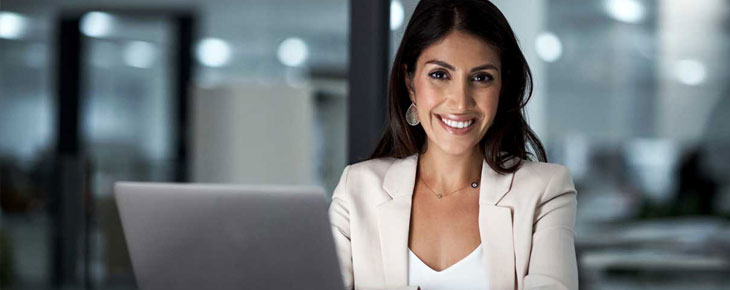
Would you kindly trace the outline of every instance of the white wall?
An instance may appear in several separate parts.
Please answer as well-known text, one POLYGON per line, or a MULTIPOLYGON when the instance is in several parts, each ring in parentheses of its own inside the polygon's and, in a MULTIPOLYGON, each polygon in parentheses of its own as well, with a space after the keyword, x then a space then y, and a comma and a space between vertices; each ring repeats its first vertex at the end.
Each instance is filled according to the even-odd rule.
POLYGON ((313 133, 314 113, 311 89, 268 85, 227 85, 214 88, 196 89, 193 97, 192 110, 193 128, 191 144, 192 160, 192 182, 198 182, 276 184, 315 184, 314 147, 313 133))
POLYGON ((534 90, 533 95, 527 106, 527 117, 530 126, 538 135, 544 143, 550 138, 547 134, 547 122, 548 122, 546 105, 548 101, 546 91, 545 63, 537 56, 535 45, 535 40, 540 33, 544 32, 545 26, 545 0, 494 0, 493 2, 502 12, 505 16, 519 41, 523 53, 527 60, 533 75, 534 90))
POLYGON ((728 84, 722 77, 727 75, 727 66, 730 54, 727 50, 728 44, 725 37, 716 37, 726 33, 727 12, 730 6, 726 0, 699 0, 695 1, 662 1, 660 7, 659 28, 660 46, 659 67, 660 65, 657 120, 659 136, 686 141, 694 141, 701 138, 708 126, 714 126, 707 123, 722 97, 726 97, 728 84), (694 86, 678 82, 677 74, 689 73, 677 66, 678 61, 688 59, 699 61, 705 68, 705 78, 703 82, 694 86))

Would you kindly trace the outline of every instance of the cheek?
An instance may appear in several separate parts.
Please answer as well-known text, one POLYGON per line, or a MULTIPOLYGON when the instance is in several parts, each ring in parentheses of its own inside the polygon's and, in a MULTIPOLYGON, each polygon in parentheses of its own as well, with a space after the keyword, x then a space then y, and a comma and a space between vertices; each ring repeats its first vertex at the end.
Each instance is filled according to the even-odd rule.
POLYGON ((477 102, 477 106, 479 107, 482 112, 488 115, 494 115, 497 109, 499 101, 500 93, 499 87, 494 88, 487 88, 479 92, 479 97, 477 102))
POLYGON ((489 95, 486 99, 483 104, 483 110, 492 116, 495 115, 499 104, 499 94, 497 93, 498 94, 489 95))
POLYGON ((417 91, 416 101, 417 103, 419 116, 424 118, 429 116, 432 110, 439 102, 439 97, 443 94, 429 86, 421 86, 417 91))

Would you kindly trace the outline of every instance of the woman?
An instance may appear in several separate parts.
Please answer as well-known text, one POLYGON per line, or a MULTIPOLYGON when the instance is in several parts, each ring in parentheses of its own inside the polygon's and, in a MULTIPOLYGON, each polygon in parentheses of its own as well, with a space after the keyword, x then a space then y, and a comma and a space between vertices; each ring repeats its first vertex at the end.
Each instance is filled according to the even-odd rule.
POLYGON ((547 163, 543 146, 524 119, 524 107, 531 94, 532 83, 530 70, 508 23, 500 11, 487 0, 423 0, 418 5, 407 27, 393 64, 388 91, 389 119, 386 130, 375 151, 369 160, 347 166, 335 190, 329 212, 342 272, 348 289, 402 288, 431 290, 443 289, 577 289, 578 283, 574 243, 576 192, 567 168, 547 163))

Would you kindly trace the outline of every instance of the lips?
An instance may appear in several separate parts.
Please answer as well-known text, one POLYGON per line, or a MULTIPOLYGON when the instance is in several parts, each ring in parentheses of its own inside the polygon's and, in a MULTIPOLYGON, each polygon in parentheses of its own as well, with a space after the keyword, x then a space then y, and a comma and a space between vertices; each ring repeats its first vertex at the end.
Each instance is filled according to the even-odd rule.
POLYGON ((435 114, 443 128, 448 132, 457 135, 462 135, 468 133, 472 129, 477 118, 473 116, 465 115, 459 115, 445 114, 443 115, 435 114))
POLYGON ((469 127, 472 123, 473 125, 473 120, 472 120, 461 122, 454 121, 442 118, 442 121, 452 128, 464 128, 469 127))
POLYGON ((465 128, 471 126, 474 122, 476 118, 471 116, 447 115, 440 115, 436 114, 437 117, 444 123, 453 128, 458 128, 456 129, 465 128))

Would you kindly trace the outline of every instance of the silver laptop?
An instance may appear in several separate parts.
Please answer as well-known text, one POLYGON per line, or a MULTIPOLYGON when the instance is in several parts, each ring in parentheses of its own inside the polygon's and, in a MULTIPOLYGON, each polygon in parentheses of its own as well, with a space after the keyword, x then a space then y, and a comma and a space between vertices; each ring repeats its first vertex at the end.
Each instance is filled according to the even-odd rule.
POLYGON ((270 186, 117 182, 114 191, 138 286, 143 289, 344 289, 327 212, 328 205, 323 189, 316 187, 270 186))

